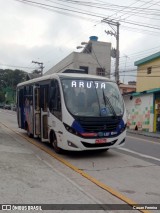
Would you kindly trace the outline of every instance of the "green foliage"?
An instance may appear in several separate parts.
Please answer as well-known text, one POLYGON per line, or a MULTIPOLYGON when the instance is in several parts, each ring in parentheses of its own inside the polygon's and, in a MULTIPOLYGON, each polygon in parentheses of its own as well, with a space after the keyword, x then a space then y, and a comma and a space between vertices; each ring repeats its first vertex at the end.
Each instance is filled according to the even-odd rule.
POLYGON ((26 72, 19 70, 15 69, 17 70, 4 69, 6 70, 0 69, 0 88, 2 88, 11 87, 12 89, 16 88, 17 84, 21 82, 25 81, 26 76, 26 72))
POLYGON ((0 92, 0 103, 4 103, 5 101, 5 95, 1 90, 0 92))
POLYGON ((0 69, 0 90, 1 92, 0 99, 4 99, 6 92, 7 94, 7 95, 5 99, 5 103, 7 101, 11 102, 15 102, 15 98, 16 88, 17 84, 22 82, 26 80, 26 75, 27 73, 21 70, 15 69, 17 70, 4 69, 0 69), (11 97, 13 98, 8 98, 11 97))

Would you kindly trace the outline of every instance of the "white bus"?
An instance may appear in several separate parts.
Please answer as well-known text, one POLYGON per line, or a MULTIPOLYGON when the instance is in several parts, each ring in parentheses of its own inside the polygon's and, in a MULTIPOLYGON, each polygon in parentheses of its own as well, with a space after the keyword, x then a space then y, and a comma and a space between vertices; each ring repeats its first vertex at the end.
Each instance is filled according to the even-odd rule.
POLYGON ((24 82, 17 85, 17 108, 18 126, 23 129, 27 130, 28 136, 36 138, 40 138, 42 142, 49 142, 54 148, 57 153, 61 152, 63 150, 71 150, 75 151, 88 150, 107 150, 110 148, 120 147, 124 144, 126 135, 126 113, 123 99, 118 88, 117 84, 113 81, 104 77, 94 76, 95 75, 68 73, 57 73, 45 76, 24 82))

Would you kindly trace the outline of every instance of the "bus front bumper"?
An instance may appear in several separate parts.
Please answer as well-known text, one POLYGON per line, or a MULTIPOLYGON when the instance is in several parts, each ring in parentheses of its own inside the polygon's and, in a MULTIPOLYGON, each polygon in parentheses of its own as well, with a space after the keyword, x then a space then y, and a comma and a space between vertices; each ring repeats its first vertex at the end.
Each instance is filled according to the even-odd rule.
POLYGON ((59 143, 59 145, 62 149, 66 150, 75 151, 94 150, 106 149, 113 148, 117 148, 123 146, 125 142, 126 132, 126 130, 119 135, 115 137, 108 138, 106 137, 102 138, 88 139, 79 137, 68 132, 66 132, 61 143, 59 143), (64 144, 61 144, 62 143, 64 144))

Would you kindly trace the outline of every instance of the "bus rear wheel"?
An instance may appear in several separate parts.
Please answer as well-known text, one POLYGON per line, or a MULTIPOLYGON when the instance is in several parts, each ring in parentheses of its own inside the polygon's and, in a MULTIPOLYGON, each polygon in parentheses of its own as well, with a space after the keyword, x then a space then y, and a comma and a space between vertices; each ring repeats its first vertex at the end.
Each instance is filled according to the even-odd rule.
POLYGON ((58 148, 57 140, 55 135, 56 134, 52 132, 50 135, 50 143, 51 145, 54 149, 56 153, 61 154, 62 152, 62 150, 59 146, 58 148))

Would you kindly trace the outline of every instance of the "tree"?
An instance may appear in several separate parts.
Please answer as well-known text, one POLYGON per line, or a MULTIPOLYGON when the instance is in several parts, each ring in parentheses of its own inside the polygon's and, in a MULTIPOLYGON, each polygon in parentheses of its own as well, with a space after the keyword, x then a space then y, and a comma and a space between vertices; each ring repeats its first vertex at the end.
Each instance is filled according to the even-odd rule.
POLYGON ((32 73, 32 74, 36 74, 41 76, 41 71, 37 70, 33 70, 32 73))
POLYGON ((0 88, 2 88, 11 87, 12 89, 16 88, 17 84, 22 82, 25 81, 26 74, 27 73, 21 70, 15 69, 17 70, 4 69, 6 70, 0 69, 0 88))
POLYGON ((8 101, 10 103, 15 103, 15 99, 16 89, 17 84, 22 82, 26 80, 26 77, 27 73, 21 70, 15 70, 5 69, 0 69, 0 91, 2 91, 1 97, 2 101, 5 97, 4 95, 7 91, 8 94, 6 100, 5 98, 6 103, 8 101))
POLYGON ((0 103, 6 102, 5 101, 5 94, 4 93, 0 91, 0 103))
POLYGON ((13 71, 12 76, 13 82, 12 80, 12 85, 15 89, 16 88, 17 84, 22 82, 26 80, 26 73, 23 71, 19 70, 14 70, 16 71, 13 71))

